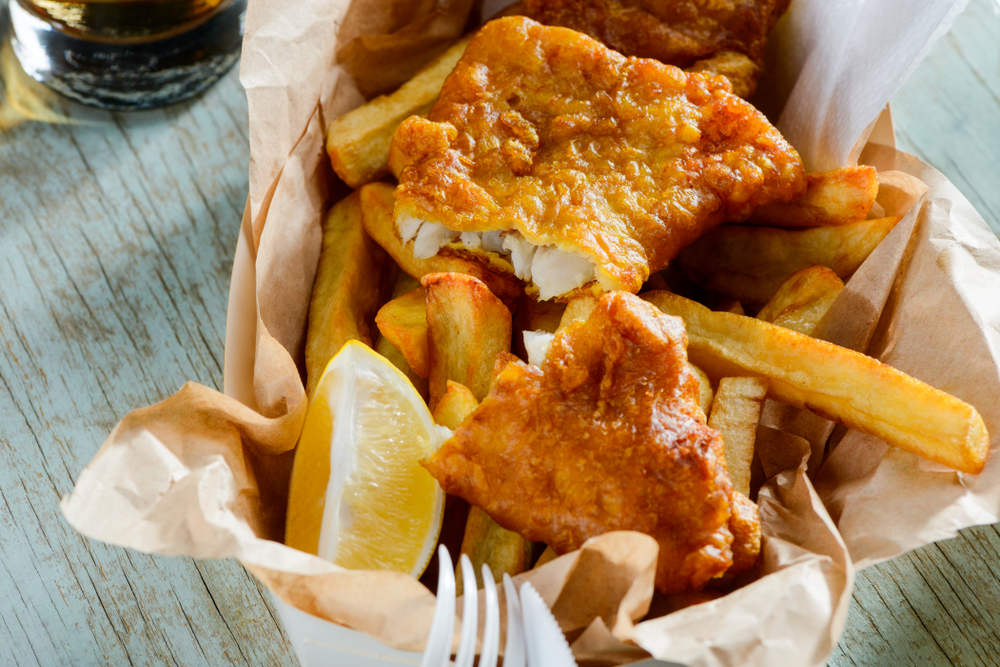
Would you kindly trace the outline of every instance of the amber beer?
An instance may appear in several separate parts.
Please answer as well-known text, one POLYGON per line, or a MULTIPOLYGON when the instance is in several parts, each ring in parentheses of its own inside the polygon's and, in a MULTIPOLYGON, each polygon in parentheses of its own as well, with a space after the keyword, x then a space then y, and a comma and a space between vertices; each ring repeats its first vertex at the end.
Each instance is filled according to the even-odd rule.
POLYGON ((222 75, 238 58, 242 35, 242 19, 247 0, 9 0, 14 50, 26 72, 59 92, 80 102, 111 109, 141 109, 172 103, 201 92, 222 75))
POLYGON ((24 0, 23 5, 51 24, 66 32, 75 34, 82 38, 101 40, 128 41, 139 41, 160 39, 185 32, 208 18, 224 4, 225 0, 87 0, 80 2, 71 2, 59 0, 24 0))

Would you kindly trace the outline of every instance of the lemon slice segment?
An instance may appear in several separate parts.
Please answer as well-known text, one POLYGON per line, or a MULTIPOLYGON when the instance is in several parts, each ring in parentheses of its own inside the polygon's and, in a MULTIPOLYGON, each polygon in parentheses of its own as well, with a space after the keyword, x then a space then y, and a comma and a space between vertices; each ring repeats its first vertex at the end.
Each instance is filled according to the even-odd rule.
POLYGON ((391 569, 419 576, 428 564, 439 536, 445 495, 435 480, 418 462, 432 454, 451 432, 435 424, 425 403, 407 378, 389 362, 363 344, 352 340, 329 362, 310 401, 293 468, 286 528, 286 544, 350 569, 391 569))

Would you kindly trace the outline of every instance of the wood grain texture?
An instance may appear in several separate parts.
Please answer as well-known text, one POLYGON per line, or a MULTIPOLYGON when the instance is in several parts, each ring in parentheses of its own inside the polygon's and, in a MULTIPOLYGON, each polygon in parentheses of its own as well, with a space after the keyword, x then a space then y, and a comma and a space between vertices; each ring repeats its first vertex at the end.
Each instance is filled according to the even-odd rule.
MULTIPOLYGON (((966 529, 955 539, 933 544, 859 572, 845 631, 828 664, 832 667, 927 667, 948 664, 991 667, 1000 666, 1000 524, 966 529)), ((1000 234, 1000 25, 1000 4, 994 0, 974 0, 891 103, 900 149, 913 153, 942 171, 968 198, 994 231, 1000 234)))
MULTIPOLYGON (((263 591, 238 563, 152 556, 91 541, 70 529, 57 506, 115 423, 130 410, 164 399, 189 379, 221 389, 225 315, 231 264, 247 187, 246 101, 234 70, 201 99, 161 111, 100 116, 95 124, 76 126, 27 123, 0 132, 0 665, 296 665, 296 660, 263 591)), ((965 529, 958 538, 923 548, 860 573, 845 633, 829 664, 836 666, 1000 665, 1000 534, 996 525, 965 529)), ((993 0, 975 0, 893 103, 901 147, 939 167, 965 193, 996 231, 1000 229, 1000 193, 996 173, 1000 160, 1000 21, 993 0)))
POLYGON ((0 508, 0 665, 296 665, 296 661, 262 589, 238 562, 152 556, 91 541, 75 532, 63 519, 57 504, 117 421, 129 411, 168 397, 188 379, 221 389, 226 306, 232 259, 246 196, 248 154, 246 102, 235 69, 201 99, 161 111, 136 114, 89 114, 98 121, 84 126, 23 123, 0 133, 0 508))

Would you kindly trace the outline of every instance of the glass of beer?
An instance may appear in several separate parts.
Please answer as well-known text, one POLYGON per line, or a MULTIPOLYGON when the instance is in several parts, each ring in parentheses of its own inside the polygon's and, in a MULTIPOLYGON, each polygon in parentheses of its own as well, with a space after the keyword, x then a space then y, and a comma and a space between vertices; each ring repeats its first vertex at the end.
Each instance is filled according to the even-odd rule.
POLYGON ((194 96, 207 88, 226 72, 239 57, 243 31, 243 19, 247 0, 0 0, 9 3, 12 47, 21 65, 30 76, 62 94, 85 104, 113 110, 143 109, 166 105, 194 96))

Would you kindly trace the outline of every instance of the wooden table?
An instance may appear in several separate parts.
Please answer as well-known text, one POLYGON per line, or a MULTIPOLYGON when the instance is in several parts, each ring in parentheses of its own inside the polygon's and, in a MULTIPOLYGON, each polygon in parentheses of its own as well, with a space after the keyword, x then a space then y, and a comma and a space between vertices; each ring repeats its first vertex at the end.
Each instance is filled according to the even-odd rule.
MULTIPOLYGON (((295 665, 295 658, 261 587, 235 562, 151 556, 84 539, 65 523, 57 505, 116 422, 127 412, 165 398, 190 379, 221 390, 227 294, 240 217, 247 194, 247 106, 235 69, 198 101, 143 114, 91 114, 92 125, 22 123, 12 126, 11 94, 0 105, 0 591, 0 665, 295 665)), ((845 633, 831 660, 831 665, 997 665, 1000 661, 1000 534, 996 525, 966 529, 957 539, 932 545, 859 573, 845 633)), ((975 0, 893 103, 900 145, 943 170, 1000 233, 1000 20, 990 0, 975 0)))

